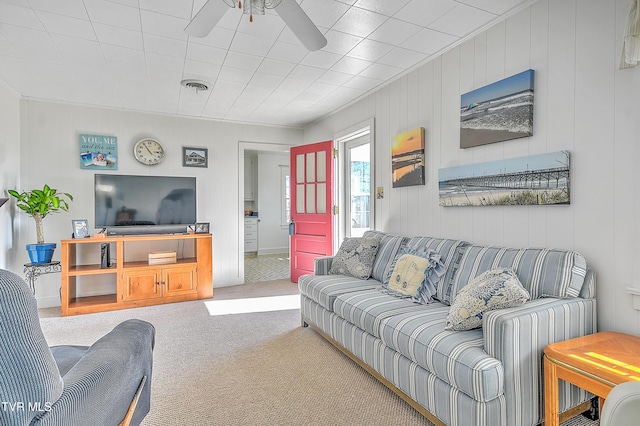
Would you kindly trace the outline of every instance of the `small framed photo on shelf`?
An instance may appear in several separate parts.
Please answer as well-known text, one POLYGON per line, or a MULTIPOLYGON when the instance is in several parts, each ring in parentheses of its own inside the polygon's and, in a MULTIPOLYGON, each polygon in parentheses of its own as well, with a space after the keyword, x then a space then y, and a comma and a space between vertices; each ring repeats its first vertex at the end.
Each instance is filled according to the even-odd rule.
POLYGON ((183 167, 197 167, 208 168, 208 148, 187 147, 183 147, 183 167))
POLYGON ((196 223, 195 226, 195 233, 198 234, 208 234, 209 232, 209 223, 196 223))
POLYGON ((85 238, 89 237, 88 221, 85 219, 81 219, 79 220, 72 220, 73 238, 85 238))

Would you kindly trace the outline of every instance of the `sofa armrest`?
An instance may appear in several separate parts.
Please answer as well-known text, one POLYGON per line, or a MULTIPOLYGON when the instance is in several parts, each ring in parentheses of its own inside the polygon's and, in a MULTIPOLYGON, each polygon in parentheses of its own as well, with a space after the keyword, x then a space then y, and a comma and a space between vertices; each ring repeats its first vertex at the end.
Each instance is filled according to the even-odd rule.
POLYGON ((39 416, 34 423, 40 425, 118 425, 125 417, 142 379, 146 376, 146 381, 131 421, 131 425, 138 425, 149 411, 152 367, 152 354, 156 329, 149 323, 141 320, 132 319, 121 323, 87 349, 86 354, 64 375, 64 389, 61 397, 39 416))
POLYGON ((330 270, 332 261, 334 257, 332 256, 321 256, 323 257, 318 257, 314 259, 314 275, 328 275, 330 270))
MULTIPOLYGON (((502 362, 504 370, 504 394, 507 400, 507 424, 536 424, 543 421, 543 405, 541 397, 543 389, 543 349, 548 344, 597 332, 595 299, 572 298, 568 299, 544 298, 528 302, 518 307, 487 312, 483 319, 484 346, 486 353, 502 362), (524 412, 524 407, 531 407, 531 412, 524 412), (522 401, 534 401, 526 404, 522 401)), ((560 409, 564 410, 588 399, 587 393, 576 389, 570 392, 570 400, 564 401, 565 393, 561 387, 560 409)))

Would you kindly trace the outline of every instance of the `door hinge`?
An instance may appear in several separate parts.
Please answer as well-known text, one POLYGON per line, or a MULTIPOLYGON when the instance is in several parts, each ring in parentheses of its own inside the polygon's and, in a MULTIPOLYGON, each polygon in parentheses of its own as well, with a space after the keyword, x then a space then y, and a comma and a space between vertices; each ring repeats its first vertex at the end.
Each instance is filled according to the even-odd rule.
POLYGON ((334 159, 338 158, 338 149, 333 148, 332 151, 332 155, 334 159))
POLYGON ((338 215, 339 213, 339 207, 336 205, 334 205, 333 208, 333 213, 334 215, 338 215))

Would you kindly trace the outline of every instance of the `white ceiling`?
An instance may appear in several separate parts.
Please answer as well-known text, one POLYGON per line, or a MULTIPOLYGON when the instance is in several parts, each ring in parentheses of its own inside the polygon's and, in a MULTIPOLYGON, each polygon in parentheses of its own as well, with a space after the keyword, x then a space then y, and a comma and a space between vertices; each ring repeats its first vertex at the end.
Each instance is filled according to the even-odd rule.
POLYGON ((207 38, 186 37, 184 29, 206 0, 0 0, 0 79, 22 97, 97 106, 272 125, 301 126, 334 111, 402 74, 479 30, 533 1, 525 0, 297 0, 328 40, 327 47, 315 52, 308 52, 272 9, 263 16, 255 16, 252 24, 240 10, 230 8, 207 38), (212 90, 197 93, 180 85, 182 79, 196 79, 208 82, 212 90))

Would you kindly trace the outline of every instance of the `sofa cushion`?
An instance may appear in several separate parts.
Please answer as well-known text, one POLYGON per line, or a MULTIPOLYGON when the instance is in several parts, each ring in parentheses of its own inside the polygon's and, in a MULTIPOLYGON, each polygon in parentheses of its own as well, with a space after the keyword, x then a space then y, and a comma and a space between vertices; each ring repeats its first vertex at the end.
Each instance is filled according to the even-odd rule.
POLYGON ((383 282, 387 276, 391 266, 399 250, 405 245, 408 240, 407 237, 392 235, 378 231, 369 230, 364 232, 363 237, 368 238, 376 238, 380 239, 380 242, 377 254, 374 263, 371 277, 381 282, 383 282))
POLYGON ((301 294, 307 297, 330 311, 334 311, 334 302, 337 296, 350 292, 374 289, 382 284, 374 279, 362 280, 354 277, 350 277, 342 275, 316 275, 308 274, 300 277, 298 281, 298 286, 301 294))
POLYGON ((450 304, 450 302, 446 297, 445 291, 448 287, 444 284, 450 281, 453 274, 456 269, 455 266, 462 257, 463 248, 469 245, 467 241, 449 239, 426 237, 413 237, 406 242, 406 247, 411 250, 420 251, 424 252, 432 249, 441 255, 441 261, 446 269, 445 276, 437 281, 435 297, 440 301, 446 304, 450 304))
POLYGON ((345 238, 341 245, 332 262, 330 267, 329 274, 339 274, 351 276, 365 280, 371 276, 373 265, 379 246, 380 240, 376 238, 345 238))
POLYGON ((394 296, 398 297, 409 298, 413 301, 419 303, 431 303, 436 292, 437 283, 442 275, 445 273, 445 268, 440 259, 440 254, 430 249, 425 252, 411 250, 407 248, 403 248, 399 252, 391 266, 389 274, 383 283, 383 290, 394 296))
POLYGON ((445 330, 446 318, 450 307, 439 302, 426 305, 420 305, 421 309, 388 317, 380 322, 380 337, 384 344, 395 350, 467 395, 479 401, 491 401, 504 393, 504 372, 502 362, 488 355, 484 350, 484 340, 482 330, 478 329, 459 332, 445 330))
POLYGON ((334 311, 337 315, 358 327, 379 338, 379 325, 384 319, 401 313, 419 311, 424 308, 424 305, 414 303, 407 299, 401 299, 381 292, 375 289, 343 294, 337 297, 334 304, 334 311))
POLYGON ((407 297, 414 301, 419 301, 422 289, 426 282, 427 275, 434 266, 434 262, 424 255, 417 252, 413 252, 403 249, 398 254, 394 260, 389 275, 382 285, 394 295, 401 297, 407 297))
POLYGON ((456 267, 453 276, 448 274, 444 277, 449 280, 445 285, 445 297, 452 300, 458 292, 474 278, 488 270, 503 267, 508 267, 514 270, 523 286, 529 291, 532 300, 543 297, 578 297, 582 288, 587 270, 585 257, 573 251, 550 249, 535 249, 531 248, 519 249, 473 245, 465 248, 462 257, 456 267))
POLYGON ((530 296, 527 290, 523 287, 514 271, 509 268, 500 268, 487 271, 475 278, 457 294, 447 316, 447 323, 445 329, 460 331, 482 327, 483 314, 488 311, 519 306, 526 302, 530 296))

